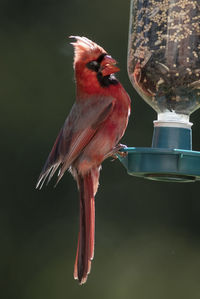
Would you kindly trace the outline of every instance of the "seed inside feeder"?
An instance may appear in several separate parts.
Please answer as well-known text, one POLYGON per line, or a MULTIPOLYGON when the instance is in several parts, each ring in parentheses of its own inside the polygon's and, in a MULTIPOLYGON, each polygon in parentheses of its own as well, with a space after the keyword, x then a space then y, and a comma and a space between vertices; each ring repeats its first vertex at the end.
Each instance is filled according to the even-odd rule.
POLYGON ((146 101, 159 113, 167 111, 174 111, 181 114, 190 114, 195 110, 200 107, 200 79, 199 81, 200 70, 200 0, 176 0, 172 1, 166 0, 133 0, 131 25, 131 37, 129 41, 128 69, 130 78, 135 88, 146 101))

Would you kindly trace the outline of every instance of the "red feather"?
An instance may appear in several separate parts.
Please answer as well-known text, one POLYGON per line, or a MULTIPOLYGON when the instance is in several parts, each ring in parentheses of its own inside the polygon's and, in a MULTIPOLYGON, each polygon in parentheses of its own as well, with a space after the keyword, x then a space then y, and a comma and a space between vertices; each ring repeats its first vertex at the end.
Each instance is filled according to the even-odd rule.
POLYGON ((95 215, 95 195, 98 189, 99 175, 101 164, 105 159, 115 153, 119 146, 118 143, 125 131, 127 125, 130 112, 130 98, 120 83, 116 79, 113 74, 120 70, 115 66, 116 61, 102 48, 85 37, 75 37, 77 42, 73 43, 75 50, 74 64, 77 90, 77 99, 58 136, 41 173, 37 184, 37 188, 41 188, 46 180, 48 183, 58 168, 59 169, 57 182, 61 179, 66 170, 69 169, 77 182, 80 195, 80 224, 77 251, 74 269, 74 278, 79 280, 80 284, 84 284, 91 269, 91 261, 94 255, 95 215))

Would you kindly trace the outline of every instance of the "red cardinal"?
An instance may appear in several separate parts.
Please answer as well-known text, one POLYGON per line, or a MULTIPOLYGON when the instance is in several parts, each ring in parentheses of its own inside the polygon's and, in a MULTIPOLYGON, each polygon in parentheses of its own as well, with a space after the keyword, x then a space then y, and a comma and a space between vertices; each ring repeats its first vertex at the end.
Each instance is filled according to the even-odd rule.
POLYGON ((62 177, 68 168, 76 181, 80 196, 80 226, 75 264, 74 269, 74 278, 79 280, 80 284, 85 283, 91 267, 91 261, 94 255, 95 212, 95 204, 94 199, 99 183, 99 175, 101 164, 107 157, 115 155, 122 145, 118 144, 126 129, 130 112, 130 98, 122 86, 113 74, 119 71, 115 61, 104 49, 85 37, 70 36, 76 40, 73 44, 75 53, 74 58, 74 65, 77 93, 76 100, 58 136, 41 173, 37 184, 37 188, 41 188, 47 178, 47 184, 58 168, 59 169, 57 183, 62 177))

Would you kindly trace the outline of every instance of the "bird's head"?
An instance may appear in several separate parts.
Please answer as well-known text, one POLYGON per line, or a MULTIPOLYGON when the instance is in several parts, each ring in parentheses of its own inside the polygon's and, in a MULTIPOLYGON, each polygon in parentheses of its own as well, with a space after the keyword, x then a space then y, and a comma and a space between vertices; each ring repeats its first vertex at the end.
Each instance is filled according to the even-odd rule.
POLYGON ((78 84, 83 84, 86 86, 90 86, 92 91, 96 85, 100 85, 102 87, 106 87, 112 84, 116 84, 117 81, 113 74, 119 71, 119 69, 116 65, 116 60, 111 57, 104 49, 92 41, 85 37, 74 36, 70 36, 70 38, 74 38, 75 42, 70 43, 74 46, 74 66, 76 78, 78 84))

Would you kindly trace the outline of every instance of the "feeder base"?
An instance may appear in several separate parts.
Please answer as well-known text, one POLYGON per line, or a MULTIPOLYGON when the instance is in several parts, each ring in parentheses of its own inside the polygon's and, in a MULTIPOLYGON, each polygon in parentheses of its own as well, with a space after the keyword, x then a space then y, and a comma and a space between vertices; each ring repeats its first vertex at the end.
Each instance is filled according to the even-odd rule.
POLYGON ((171 182, 194 182, 200 180, 200 152, 196 151, 189 150, 157 148, 138 148, 131 147, 121 150, 127 153, 127 157, 118 157, 121 162, 127 170, 128 174, 138 177, 142 177, 146 179, 158 181, 171 182))

